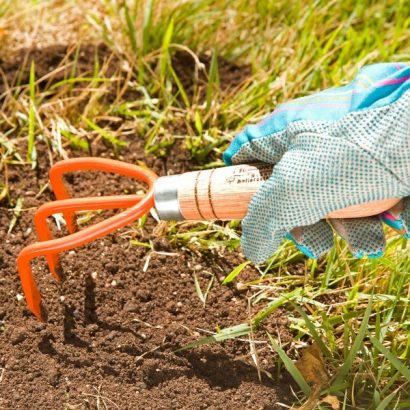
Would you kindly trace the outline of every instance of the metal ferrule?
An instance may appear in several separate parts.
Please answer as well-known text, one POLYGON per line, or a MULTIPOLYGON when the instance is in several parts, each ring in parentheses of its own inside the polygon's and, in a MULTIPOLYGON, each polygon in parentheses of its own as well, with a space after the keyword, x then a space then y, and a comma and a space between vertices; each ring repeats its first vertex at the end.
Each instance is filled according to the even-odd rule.
POLYGON ((173 175, 171 176, 166 176, 158 178, 155 184, 154 188, 154 192, 155 208, 160 219, 163 220, 173 220, 180 221, 185 220, 181 212, 178 199, 178 186, 180 175, 173 175))

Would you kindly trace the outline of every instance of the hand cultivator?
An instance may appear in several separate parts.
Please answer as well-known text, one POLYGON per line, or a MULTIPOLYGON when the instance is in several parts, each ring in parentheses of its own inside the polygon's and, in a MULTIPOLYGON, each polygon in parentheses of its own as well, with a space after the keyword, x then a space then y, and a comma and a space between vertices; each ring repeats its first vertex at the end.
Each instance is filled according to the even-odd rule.
MULTIPOLYGON (((29 309, 39 320, 46 321, 46 311, 41 300, 41 296, 34 279, 30 265, 33 258, 42 256, 46 257, 50 271, 57 280, 61 280, 61 269, 58 253, 82 246, 135 221, 155 207, 160 219, 167 220, 220 220, 241 219, 246 215, 249 202, 252 196, 271 173, 272 167, 265 164, 239 165, 158 178, 155 173, 145 168, 109 159, 97 158, 76 158, 56 163, 50 170, 50 183, 56 197, 56 201, 45 204, 38 209, 34 218, 39 242, 28 246, 19 253, 17 263, 23 289, 29 309), (63 174, 78 171, 100 171, 114 173, 144 182, 147 186, 146 195, 122 195, 99 197, 71 198, 63 180, 63 174), (116 215, 78 231, 74 213, 81 210, 126 209, 116 215), (66 237, 54 239, 47 225, 47 218, 56 213, 63 213, 69 233, 66 237)), ((400 200, 390 199, 350 207, 327 215, 331 218, 351 218, 376 215, 395 205, 400 200)))

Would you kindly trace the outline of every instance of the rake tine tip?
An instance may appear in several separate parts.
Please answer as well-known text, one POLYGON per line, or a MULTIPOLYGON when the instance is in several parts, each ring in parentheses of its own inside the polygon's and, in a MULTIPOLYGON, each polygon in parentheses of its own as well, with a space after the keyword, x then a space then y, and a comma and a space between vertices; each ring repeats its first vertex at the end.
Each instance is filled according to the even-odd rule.
POLYGON ((48 312, 42 301, 37 305, 32 305, 28 304, 28 308, 31 313, 36 317, 36 319, 44 323, 48 322, 48 312))
POLYGON ((65 272, 64 271, 60 263, 58 265, 54 266, 49 266, 50 271, 54 278, 59 282, 64 282, 66 278, 65 272))
POLYGON ((36 316, 41 322, 46 323, 48 320, 48 312, 46 308, 43 303, 42 301, 40 304, 39 315, 36 315, 36 316))

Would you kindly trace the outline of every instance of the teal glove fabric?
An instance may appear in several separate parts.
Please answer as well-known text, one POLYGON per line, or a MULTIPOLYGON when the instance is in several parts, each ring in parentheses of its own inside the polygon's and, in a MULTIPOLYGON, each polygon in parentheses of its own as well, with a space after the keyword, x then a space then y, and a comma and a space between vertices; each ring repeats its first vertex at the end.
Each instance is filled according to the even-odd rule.
MULTIPOLYGON (((303 252, 314 259, 333 246, 333 230, 323 219, 330 212, 366 202, 391 198, 405 198, 410 196, 410 65, 406 63, 382 63, 368 66, 362 69, 351 83, 345 86, 328 90, 280 105, 274 112, 259 124, 246 127, 234 140, 224 154, 224 160, 228 165, 260 161, 275 165, 271 176, 253 197, 243 224, 242 247, 246 256, 256 263, 264 262, 277 248, 285 236, 292 239, 303 252)), ((382 255, 384 250, 384 238, 381 220, 407 236, 410 223, 410 204, 407 198, 399 208, 376 217, 331 221, 332 225, 349 243, 354 254, 359 257, 365 256, 376 257, 382 255)))

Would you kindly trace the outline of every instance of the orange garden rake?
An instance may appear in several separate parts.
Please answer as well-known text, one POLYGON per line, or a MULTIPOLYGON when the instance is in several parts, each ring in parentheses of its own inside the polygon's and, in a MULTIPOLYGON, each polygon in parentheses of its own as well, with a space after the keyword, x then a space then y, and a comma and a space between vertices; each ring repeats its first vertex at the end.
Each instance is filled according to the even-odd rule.
MULTIPOLYGON (((86 157, 60 161, 50 168, 50 183, 57 200, 43 205, 36 211, 34 219, 39 242, 25 247, 20 253, 17 259, 17 265, 23 289, 29 309, 39 320, 46 321, 46 311, 41 300, 41 296, 34 279, 31 268, 31 259, 41 256, 46 257, 50 271, 57 280, 61 280, 61 269, 58 253, 82 246, 135 221, 155 207, 160 219, 167 220, 219 220, 241 219, 245 216, 251 198, 272 171, 272 166, 264 164, 239 165, 158 178, 154 172, 138 166, 110 159, 86 157), (99 197, 71 198, 64 183, 63 177, 65 173, 90 170, 114 173, 141 181, 147 184, 148 188, 145 195, 122 195, 99 197), (126 209, 114 216, 78 231, 75 216, 77 210, 126 209), (54 239, 47 225, 47 218, 56 213, 63 213, 69 233, 66 237, 54 239)), ((398 203, 399 199, 388 199, 350 207, 327 215, 331 218, 347 218, 369 216, 378 214, 398 203)))
POLYGON ((50 170, 50 183, 58 201, 45 204, 38 209, 34 218, 39 242, 26 247, 20 253, 17 259, 17 263, 23 289, 29 308, 39 320, 46 320, 46 312, 41 302, 41 296, 33 277, 30 264, 33 257, 46 256, 50 271, 57 280, 61 280, 60 273, 60 265, 58 253, 79 247, 133 222, 149 211, 154 206, 153 187, 157 177, 155 173, 147 169, 133 165, 108 159, 96 158, 79 158, 58 162, 50 170), (101 197, 71 198, 64 184, 63 176, 66 172, 95 170, 115 173, 145 182, 148 186, 148 190, 145 196, 137 195, 125 195, 101 197), (77 228, 73 213, 82 210, 111 209, 119 209, 127 207, 125 211, 96 224, 77 232, 77 228), (47 225, 47 217, 59 212, 63 213, 70 235, 64 238, 54 239, 47 225))

